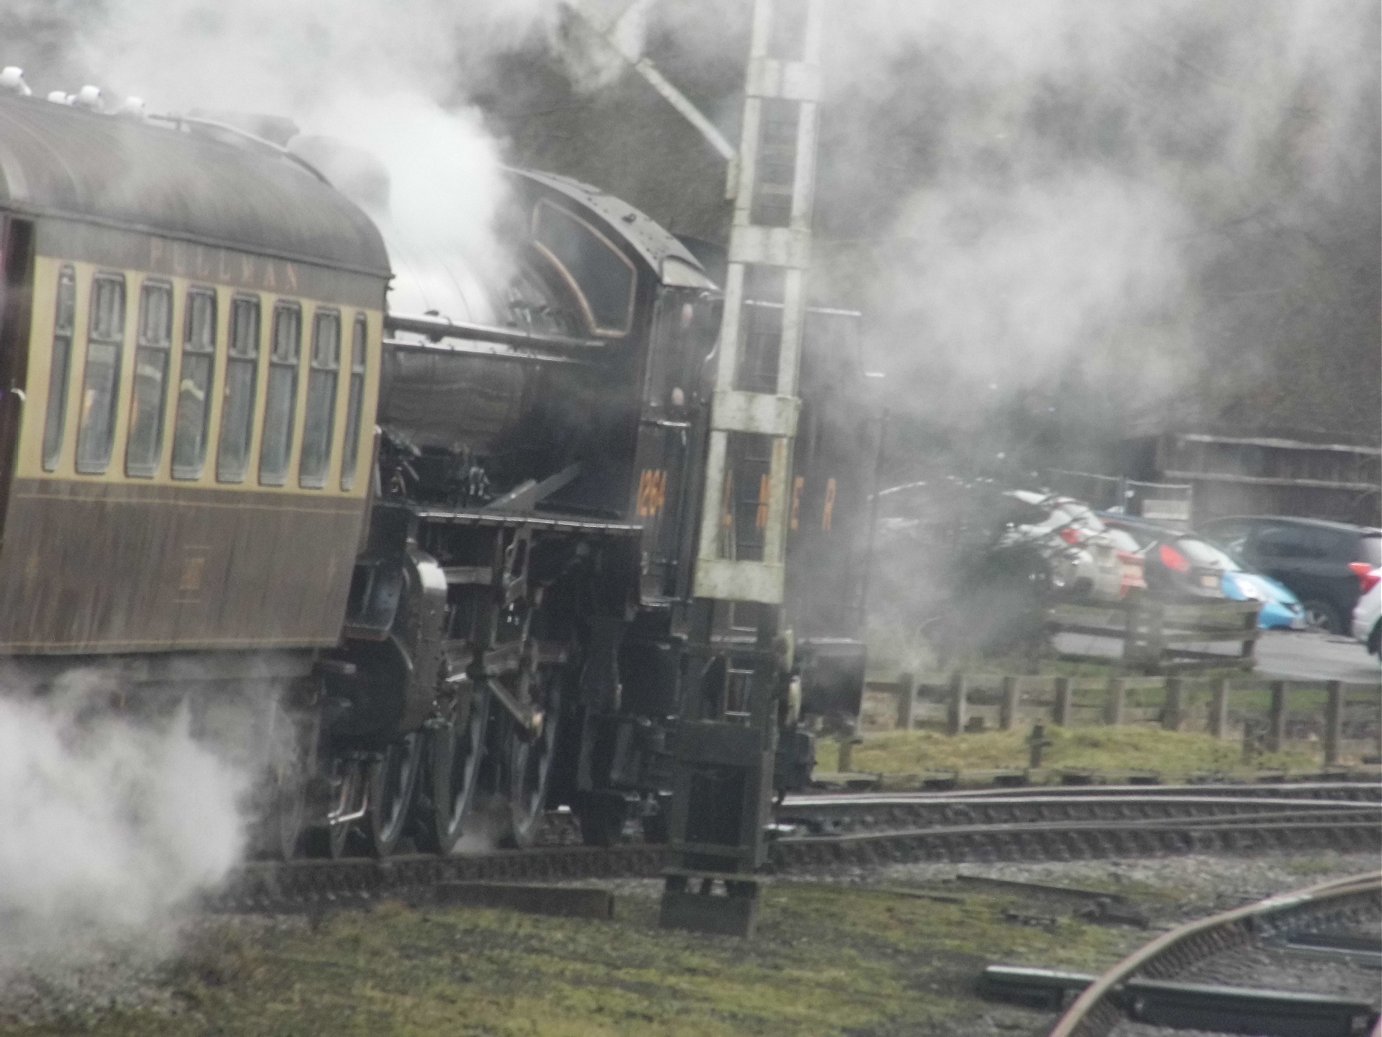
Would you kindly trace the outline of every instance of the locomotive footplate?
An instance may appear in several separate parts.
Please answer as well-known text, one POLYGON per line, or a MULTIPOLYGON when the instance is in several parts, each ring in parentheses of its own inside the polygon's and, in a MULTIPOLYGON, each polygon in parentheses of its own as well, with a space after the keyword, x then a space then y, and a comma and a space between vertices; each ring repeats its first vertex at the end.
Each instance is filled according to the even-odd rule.
POLYGON ((522 529, 547 532, 565 532, 639 538, 644 530, 641 525, 621 522, 591 519, 559 518, 522 513, 470 508, 459 509, 413 508, 412 513, 420 523, 435 525, 448 525, 497 529, 522 529))

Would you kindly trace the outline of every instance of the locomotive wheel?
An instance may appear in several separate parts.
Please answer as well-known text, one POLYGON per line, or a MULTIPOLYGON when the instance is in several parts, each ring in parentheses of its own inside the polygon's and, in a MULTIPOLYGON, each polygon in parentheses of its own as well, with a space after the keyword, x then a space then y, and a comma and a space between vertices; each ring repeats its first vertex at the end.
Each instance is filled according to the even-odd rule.
POLYGON ((289 860, 296 856, 302 845, 307 811, 306 788, 300 769, 294 766, 280 772, 277 768, 271 777, 270 802, 267 815, 263 820, 260 841, 265 853, 273 859, 289 860))
POLYGON ((259 717, 254 737, 256 744, 267 749, 269 756, 262 771, 259 797, 260 815, 254 838, 255 849, 261 855, 274 859, 291 860, 301 848, 307 813, 306 771, 313 761, 304 758, 304 747, 315 744, 305 736, 302 719, 296 717, 279 702, 273 702, 259 717))
MULTIPOLYGON (((350 814, 358 798, 357 792, 366 780, 365 766, 361 761, 337 756, 332 759, 330 773, 326 778, 332 790, 331 814, 338 815, 350 814)), ((335 824, 321 824, 308 828, 303 839, 308 856, 340 860, 345 855, 354 821, 335 824)))
POLYGON ((479 690, 472 692, 463 716, 453 719, 429 732, 420 786, 417 833, 419 850, 449 855, 462 835, 472 813, 480 772, 490 708, 490 694, 479 690))
POLYGON ((532 844, 545 812, 556 752, 561 708, 561 671, 554 667, 538 667, 534 698, 544 713, 541 730, 534 736, 506 717, 502 726, 505 757, 504 777, 507 788, 507 822, 503 843, 522 848, 532 844))
POLYGON ((407 826, 423 754, 424 740, 420 732, 412 732, 389 744, 380 758, 370 765, 364 827, 370 853, 378 857, 387 857, 395 851, 407 826))

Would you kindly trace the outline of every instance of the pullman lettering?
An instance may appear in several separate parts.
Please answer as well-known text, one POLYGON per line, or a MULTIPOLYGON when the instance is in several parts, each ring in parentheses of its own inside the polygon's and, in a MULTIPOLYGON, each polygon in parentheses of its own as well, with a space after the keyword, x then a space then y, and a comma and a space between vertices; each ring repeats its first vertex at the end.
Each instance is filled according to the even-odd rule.
POLYGON ((271 257, 253 256, 213 246, 174 241, 152 237, 147 239, 148 255, 147 267, 151 272, 223 284, 241 288, 275 293, 282 292, 298 294, 300 281, 298 265, 290 261, 271 257))

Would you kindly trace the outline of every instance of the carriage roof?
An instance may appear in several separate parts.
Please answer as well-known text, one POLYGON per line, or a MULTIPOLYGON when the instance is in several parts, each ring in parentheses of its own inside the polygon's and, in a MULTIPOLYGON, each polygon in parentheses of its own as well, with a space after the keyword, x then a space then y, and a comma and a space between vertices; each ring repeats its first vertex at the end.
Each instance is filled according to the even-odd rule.
POLYGON ((0 96, 0 209, 112 227, 385 277, 390 268, 382 239, 367 215, 305 164, 269 144, 192 123, 95 112, 34 98, 0 96))

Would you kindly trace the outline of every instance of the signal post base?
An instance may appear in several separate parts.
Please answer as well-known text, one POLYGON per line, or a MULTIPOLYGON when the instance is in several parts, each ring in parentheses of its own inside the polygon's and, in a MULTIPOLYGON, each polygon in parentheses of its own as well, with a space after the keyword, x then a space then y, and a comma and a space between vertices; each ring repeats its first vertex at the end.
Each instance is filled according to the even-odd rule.
POLYGON ((665 884, 660 913, 660 927, 697 932, 751 938, 755 929, 759 911, 761 879, 746 874, 668 869, 664 873, 665 884))

